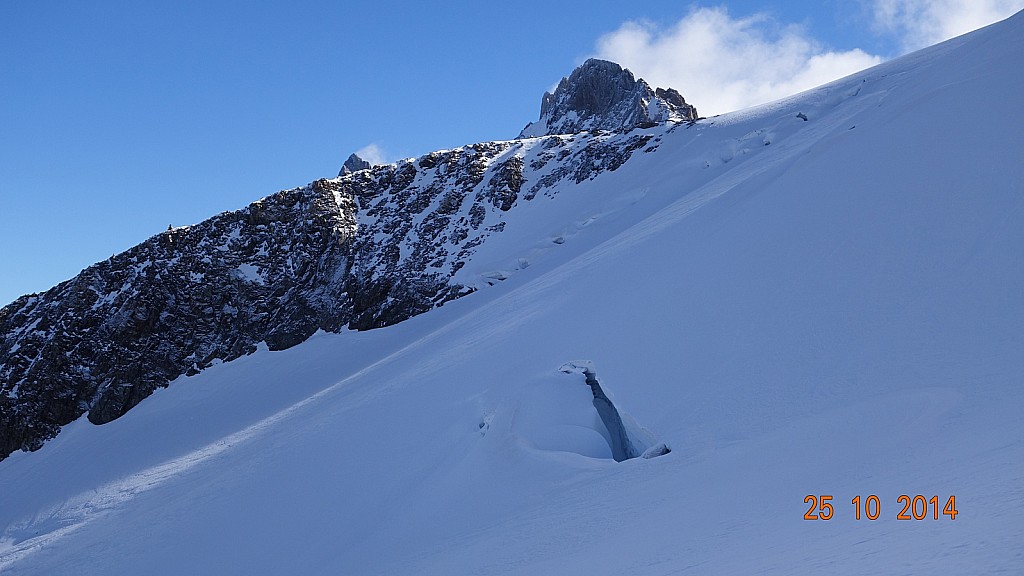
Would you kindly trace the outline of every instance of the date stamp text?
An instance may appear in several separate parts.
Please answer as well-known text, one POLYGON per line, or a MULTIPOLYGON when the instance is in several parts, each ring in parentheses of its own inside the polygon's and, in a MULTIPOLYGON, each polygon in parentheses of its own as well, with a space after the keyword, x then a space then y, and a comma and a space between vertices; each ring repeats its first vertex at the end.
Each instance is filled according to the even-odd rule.
MULTIPOLYGON (((897 506, 900 510, 895 516, 896 520, 902 521, 947 520, 955 520, 958 513, 955 494, 948 496, 940 509, 940 498, 936 495, 931 496, 902 494, 897 499, 897 506)), ((807 495, 803 500, 809 507, 802 517, 805 521, 825 521, 832 520, 836 513, 832 495, 807 495)), ((850 502, 853 508, 853 519, 873 521, 882 516, 882 502, 876 494, 866 496, 856 495, 850 502)))

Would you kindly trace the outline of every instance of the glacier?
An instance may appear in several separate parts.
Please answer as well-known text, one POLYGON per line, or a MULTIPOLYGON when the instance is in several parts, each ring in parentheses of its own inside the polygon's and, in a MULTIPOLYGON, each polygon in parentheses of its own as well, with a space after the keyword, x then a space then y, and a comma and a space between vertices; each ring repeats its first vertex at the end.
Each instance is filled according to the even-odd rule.
POLYGON ((0 463, 0 574, 223 574, 987 574, 1024 572, 1024 386, 1024 118, 1015 96, 1024 93, 1024 13, 999 23, 772 104, 698 121, 640 129, 661 143, 652 151, 506 213, 502 232, 483 244, 457 273, 476 292, 394 325, 369 331, 322 332, 287 350, 257 352, 174 381, 113 422, 98 427, 78 419, 37 453, 16 452, 0 463), (664 456, 615 461, 589 387, 560 368, 583 359, 592 361, 608 394, 637 433, 672 447, 664 456), (957 498, 957 519, 897 520, 903 494, 957 498), (834 496, 831 520, 804 520, 807 495, 834 496), (875 494, 881 502, 878 520, 855 519, 851 499, 875 494))

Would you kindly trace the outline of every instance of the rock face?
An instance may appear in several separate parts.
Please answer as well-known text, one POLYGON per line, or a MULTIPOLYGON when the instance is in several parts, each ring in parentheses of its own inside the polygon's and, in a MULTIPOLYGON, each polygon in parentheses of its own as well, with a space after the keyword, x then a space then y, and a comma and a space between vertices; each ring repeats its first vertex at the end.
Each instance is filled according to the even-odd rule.
POLYGON ((361 158, 353 152, 344 163, 338 175, 339 177, 361 170, 367 169, 371 167, 371 163, 361 158))
POLYGON ((612 62, 590 58, 571 73, 569 77, 563 77, 553 94, 545 93, 542 99, 540 119, 526 126, 518 138, 535 137, 545 135, 578 133, 587 130, 630 130, 637 127, 647 127, 670 121, 692 121, 698 118, 696 108, 686 102, 675 89, 652 89, 643 79, 635 79, 631 72, 612 62))
MULTIPOLYGON (((167 230, 41 294, 27 295, 0 309, 0 460, 17 449, 34 450, 82 415, 98 425, 118 418, 158 388, 181 375, 193 375, 212 364, 252 353, 262 341, 273 351, 294 346, 318 331, 361 330, 390 326, 502 279, 468 277, 458 272, 491 237, 501 233, 508 222, 504 215, 539 196, 554 197, 560 190, 617 169, 639 150, 657 149, 661 133, 679 125, 629 133, 603 132, 475 144, 389 165, 370 166, 353 154, 339 177, 271 195, 237 211, 220 214, 197 225, 167 230)), ((630 94, 639 85, 626 70, 607 80, 594 80, 596 86, 620 86, 630 94)), ((624 100, 618 91, 605 109, 619 111, 624 100)), ((549 113, 570 93, 568 87, 555 96, 549 113)), ((591 124, 610 125, 599 116, 590 115, 591 124)), ((618 116, 612 124, 621 127, 631 123, 618 116)))
POLYGON ((302 342, 319 328, 339 329, 347 318, 344 277, 337 274, 347 268, 349 243, 356 229, 352 199, 337 199, 324 181, 302 188, 280 192, 239 211, 225 213, 194 226, 169 230, 88 269, 42 294, 23 296, 0 311, 0 457, 18 448, 34 449, 68 423, 86 412, 93 423, 105 423, 120 416, 156 389, 181 374, 194 374, 218 359, 227 361, 252 352, 260 341, 277 350, 302 342))

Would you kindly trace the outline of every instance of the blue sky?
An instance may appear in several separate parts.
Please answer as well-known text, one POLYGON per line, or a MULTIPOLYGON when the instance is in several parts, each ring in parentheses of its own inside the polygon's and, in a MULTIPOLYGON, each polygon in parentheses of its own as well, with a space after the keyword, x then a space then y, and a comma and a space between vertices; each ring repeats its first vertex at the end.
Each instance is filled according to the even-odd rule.
POLYGON ((335 175, 347 155, 359 149, 388 161, 478 141, 510 138, 538 115, 541 94, 590 55, 614 59, 657 85, 675 87, 704 114, 723 112, 777 98, 1005 17, 1024 6, 1024 0, 849 0, 699 3, 650 0, 646 2, 454 2, 442 4, 403 2, 148 2, 96 0, 89 2, 0 2, 0 306, 27 292, 45 290, 87 266, 126 249, 169 226, 196 223, 218 212, 235 209, 276 191, 335 175))

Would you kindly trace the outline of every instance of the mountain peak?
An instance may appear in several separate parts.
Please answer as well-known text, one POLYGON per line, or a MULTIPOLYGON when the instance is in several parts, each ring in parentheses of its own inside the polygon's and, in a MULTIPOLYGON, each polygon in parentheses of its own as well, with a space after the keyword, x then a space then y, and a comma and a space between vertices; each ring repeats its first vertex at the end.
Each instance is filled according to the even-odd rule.
POLYGON ((652 89, 644 80, 635 78, 630 71, 613 62, 592 58, 584 62, 567 77, 563 77, 553 93, 546 92, 542 99, 540 119, 524 127, 518 138, 524 138, 555 134, 574 133, 592 129, 623 130, 673 120, 683 121, 697 119, 697 108, 686 103, 680 93, 673 89, 652 89))
POLYGON ((352 153, 344 163, 338 175, 341 176, 361 170, 371 168, 371 163, 362 158, 355 153, 352 153))

